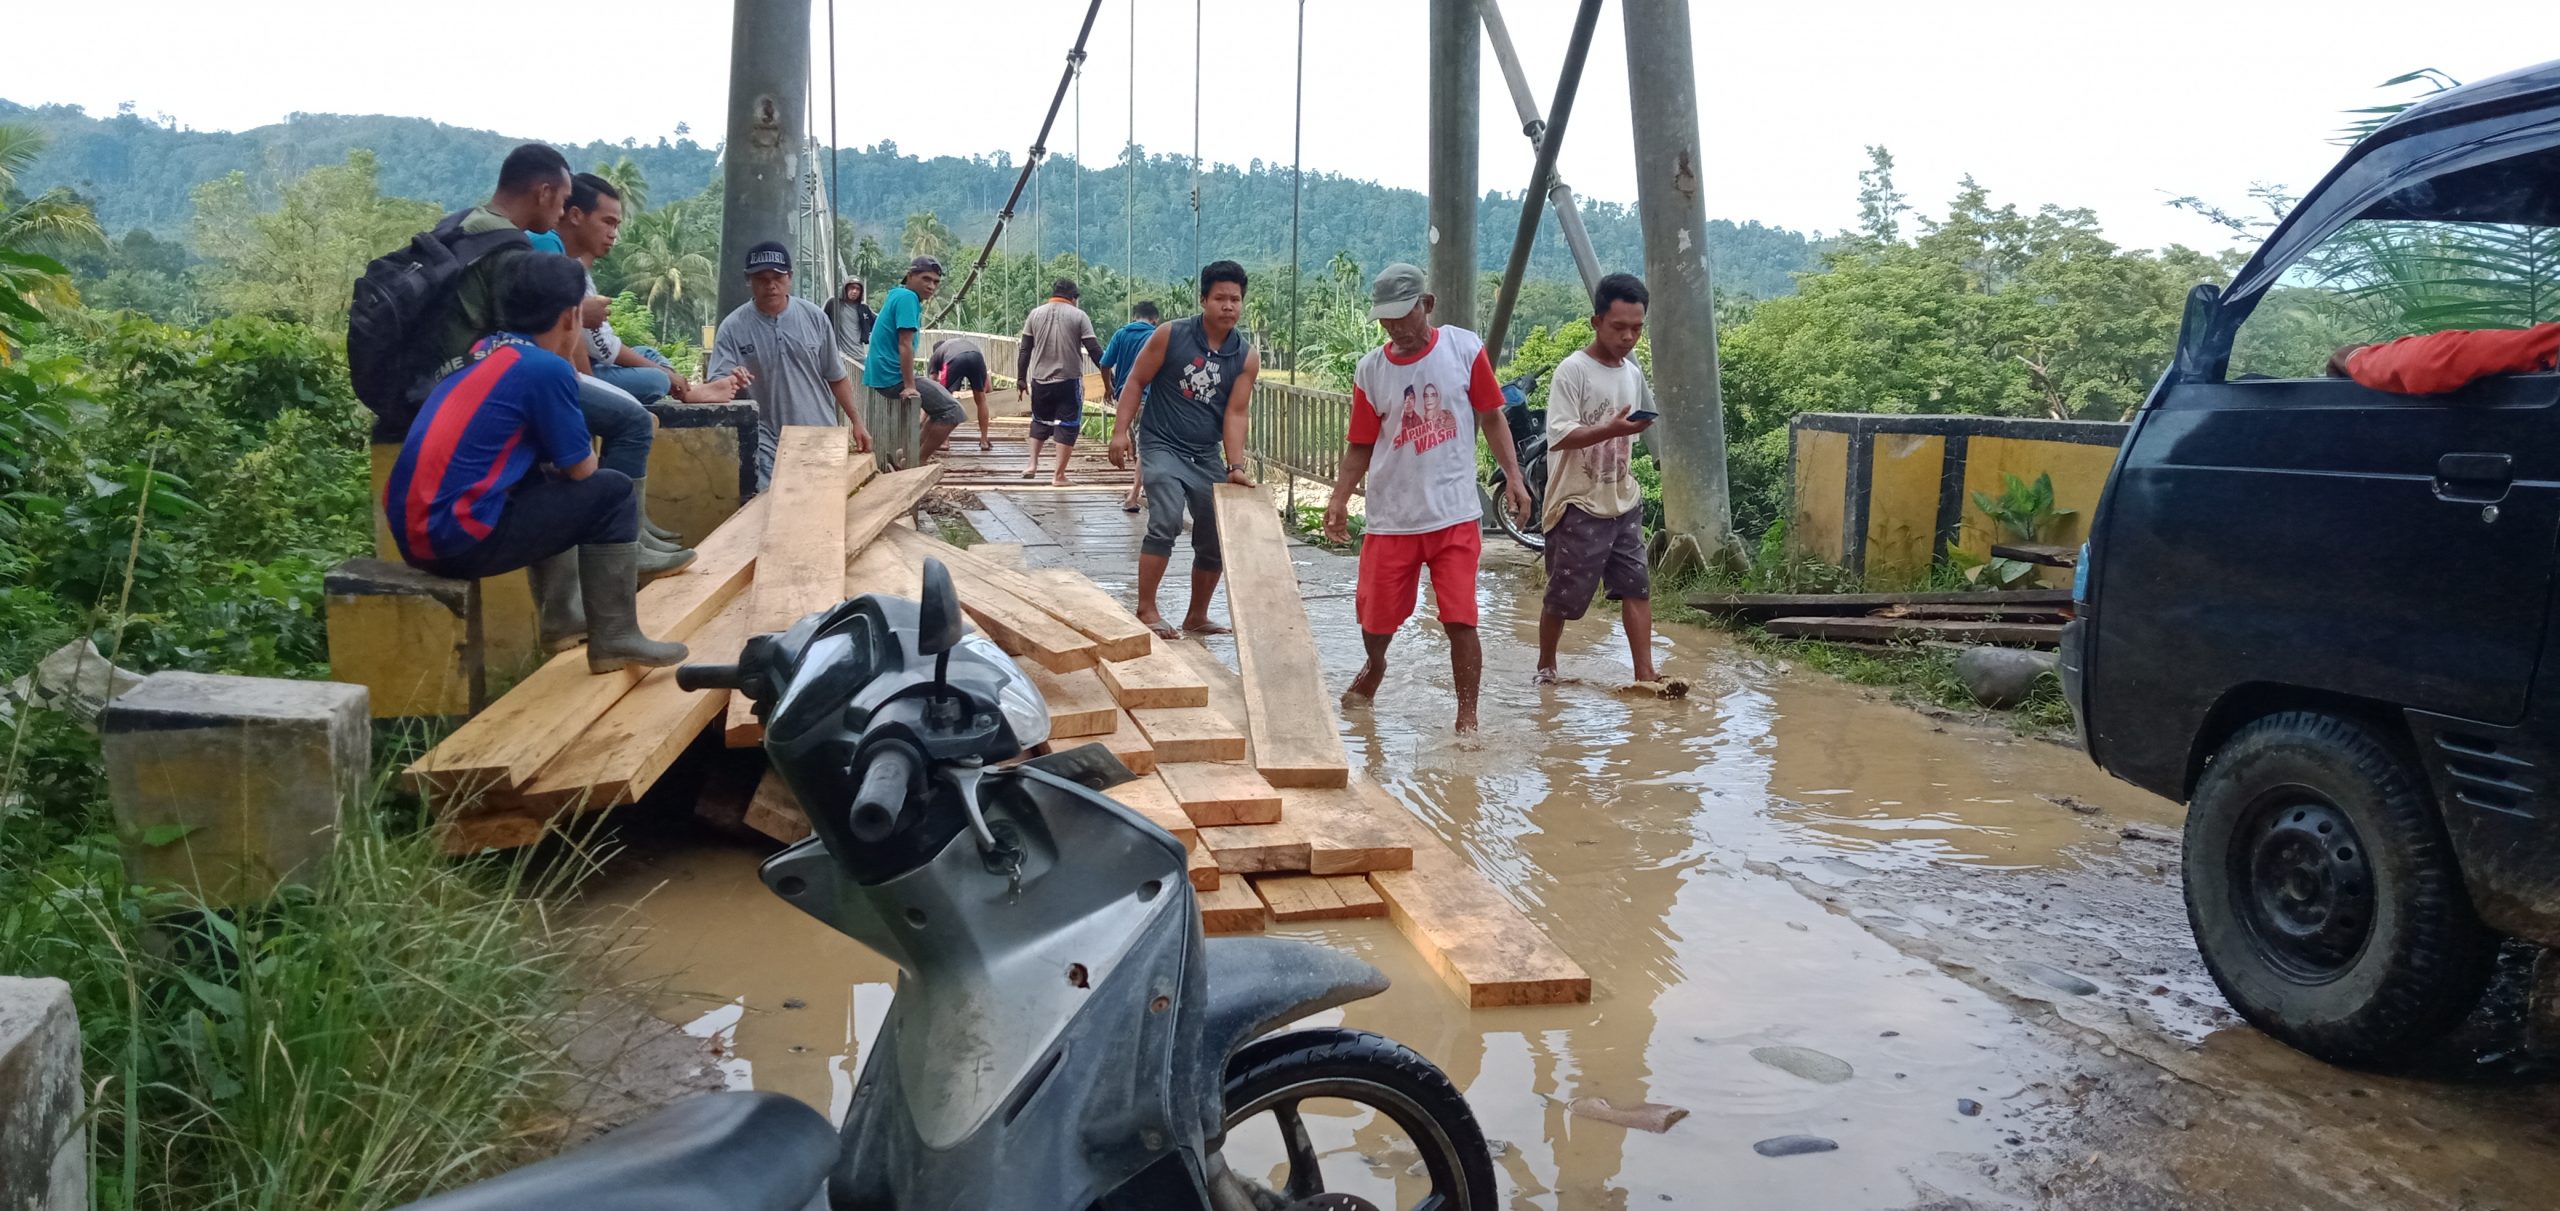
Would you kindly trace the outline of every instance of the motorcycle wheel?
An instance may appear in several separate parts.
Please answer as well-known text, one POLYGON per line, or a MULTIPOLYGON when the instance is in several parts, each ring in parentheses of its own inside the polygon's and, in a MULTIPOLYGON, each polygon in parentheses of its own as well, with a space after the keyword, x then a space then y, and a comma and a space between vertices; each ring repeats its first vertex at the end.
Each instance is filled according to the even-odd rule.
POLYGON ((1529 550, 1542 552, 1547 541, 1534 519, 1542 515, 1546 485, 1546 472, 1543 444, 1521 452, 1520 459, 1530 492, 1533 521, 1525 525, 1512 516, 1504 500, 1504 474, 1499 470, 1492 472, 1490 494, 1497 523, 1503 532, 1529 550))
MULTIPOLYGON (((1319 1154, 1299 1108, 1306 1101, 1352 1102, 1390 1120, 1420 1154, 1418 1166, 1429 1188, 1410 1211, 1476 1211, 1497 1206, 1491 1152, 1466 1099, 1443 1072, 1411 1049, 1385 1036, 1341 1027, 1286 1032, 1250 1043, 1230 1061, 1224 1091, 1229 1142, 1238 1126, 1267 1115, 1274 1119, 1287 1163, 1283 1188, 1268 1192, 1277 1207, 1351 1205, 1327 1188, 1319 1154), (1311 1202, 1329 1193, 1334 1201, 1311 1202)), ((1336 1150, 1336 1164, 1373 1168, 1376 1164, 1344 1147, 1336 1150)))

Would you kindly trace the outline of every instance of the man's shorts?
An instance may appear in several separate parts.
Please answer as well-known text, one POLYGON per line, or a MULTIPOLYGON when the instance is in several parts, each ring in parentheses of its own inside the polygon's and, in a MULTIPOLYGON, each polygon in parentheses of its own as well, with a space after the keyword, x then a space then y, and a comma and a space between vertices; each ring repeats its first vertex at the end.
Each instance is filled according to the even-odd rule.
POLYGON ((973 351, 956 354, 945 360, 938 377, 943 386, 956 394, 960 390, 988 391, 990 383, 988 367, 982 355, 973 351))
POLYGON ((965 420, 964 410, 953 394, 942 385, 928 378, 918 379, 919 403, 927 419, 936 423, 959 425, 965 420))
POLYGON ((1147 526, 1141 542, 1141 554, 1168 557, 1182 529, 1186 507, 1191 519, 1194 570, 1214 570, 1223 567, 1213 493, 1217 484, 1226 482, 1225 464, 1212 456, 1186 457, 1160 440, 1139 445, 1139 471, 1147 502, 1147 526))
POLYGON ((1604 586, 1610 600, 1650 599, 1650 581, 1643 538, 1641 508, 1631 509, 1617 517, 1596 517, 1576 505, 1566 505, 1556 524, 1547 530, 1544 557, 1548 572, 1548 585, 1542 603, 1543 612, 1569 620, 1582 618, 1592 603, 1595 588, 1604 586))
POLYGON ((1051 382, 1034 382, 1030 389, 1031 412, 1030 436, 1033 441, 1054 441, 1062 445, 1073 445, 1079 436, 1083 420, 1082 379, 1051 382))
POLYGON ((1474 627, 1478 621, 1476 582, 1482 547, 1479 521, 1471 520, 1434 531, 1416 534, 1364 535, 1359 558, 1356 613, 1363 632, 1382 635, 1396 632, 1415 610, 1422 571, 1427 565, 1442 624, 1474 627))

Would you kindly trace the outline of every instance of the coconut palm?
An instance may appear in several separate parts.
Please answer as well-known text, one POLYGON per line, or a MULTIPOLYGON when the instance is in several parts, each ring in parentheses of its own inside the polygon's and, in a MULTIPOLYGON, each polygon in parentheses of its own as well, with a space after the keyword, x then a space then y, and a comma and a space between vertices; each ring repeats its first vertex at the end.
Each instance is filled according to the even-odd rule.
POLYGON ((699 202, 688 199, 634 218, 613 256, 624 263, 623 288, 638 294, 652 311, 661 334, 687 332, 702 324, 707 301, 717 296, 717 234, 699 202))
POLYGON ((649 185, 642 167, 626 154, 610 164, 600 164, 593 169, 596 174, 611 183, 619 193, 627 220, 646 210, 649 185))
POLYGON ((902 253, 907 256, 942 256, 954 246, 954 235, 932 210, 914 212, 906 217, 901 236, 902 253))
POLYGON ((17 324, 32 320, 36 313, 66 310, 77 305, 78 296, 69 274, 55 259, 65 254, 104 246, 105 238, 88 206, 62 186, 28 198, 16 183, 47 144, 42 134, 24 126, 0 123, 0 301, 0 341, 15 341, 17 324))

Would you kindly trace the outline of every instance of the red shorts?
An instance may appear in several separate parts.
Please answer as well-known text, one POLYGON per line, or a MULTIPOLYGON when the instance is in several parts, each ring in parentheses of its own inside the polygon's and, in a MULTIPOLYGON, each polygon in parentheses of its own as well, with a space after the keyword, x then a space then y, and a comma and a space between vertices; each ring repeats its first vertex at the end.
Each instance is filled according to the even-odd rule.
POLYGON ((1428 566, 1440 620, 1447 625, 1475 626, 1478 621, 1476 582, 1481 552, 1480 524, 1471 520, 1436 531, 1414 534, 1365 534, 1360 552, 1356 601, 1358 620, 1364 633, 1391 634, 1413 615, 1423 568, 1428 566))

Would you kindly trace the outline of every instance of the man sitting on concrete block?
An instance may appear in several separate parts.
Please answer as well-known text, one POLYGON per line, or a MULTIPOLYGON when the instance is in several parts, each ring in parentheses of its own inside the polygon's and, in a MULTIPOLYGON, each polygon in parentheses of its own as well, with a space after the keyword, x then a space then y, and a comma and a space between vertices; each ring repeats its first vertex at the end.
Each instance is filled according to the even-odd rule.
POLYGON ((497 300, 499 331, 475 344, 466 363, 438 383, 412 423, 389 481, 385 509, 404 560, 439 577, 476 579, 530 567, 545 645, 559 651, 584 632, 592 672, 673 665, 686 658, 683 644, 654 641, 639 631, 635 606, 640 547, 631 478, 600 466, 578 403, 579 378, 570 360, 583 336, 580 309, 587 290, 584 269, 569 257, 532 252, 506 262, 497 300))

